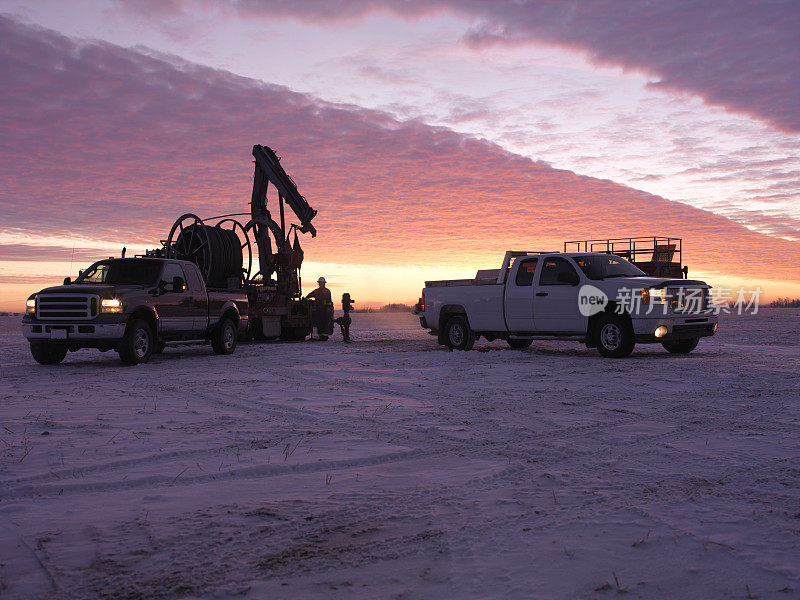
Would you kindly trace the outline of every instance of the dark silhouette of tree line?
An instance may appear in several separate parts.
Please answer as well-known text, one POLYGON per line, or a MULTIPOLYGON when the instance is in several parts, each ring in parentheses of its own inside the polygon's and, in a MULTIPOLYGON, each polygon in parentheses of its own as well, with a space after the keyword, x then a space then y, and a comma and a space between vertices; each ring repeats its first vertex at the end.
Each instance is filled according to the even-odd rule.
POLYGON ((800 298, 791 299, 789 298, 779 298, 767 304, 768 307, 787 308, 800 308, 800 298))
POLYGON ((378 312, 382 313, 387 312, 412 312, 413 308, 412 306, 400 303, 391 303, 378 307, 367 307, 353 310, 353 312, 360 313, 367 313, 378 312))

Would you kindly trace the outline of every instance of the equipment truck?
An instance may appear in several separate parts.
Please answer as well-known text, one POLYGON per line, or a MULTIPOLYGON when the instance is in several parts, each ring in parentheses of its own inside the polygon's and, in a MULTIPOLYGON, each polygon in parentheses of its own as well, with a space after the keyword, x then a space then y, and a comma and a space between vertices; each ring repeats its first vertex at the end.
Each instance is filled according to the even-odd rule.
MULTIPOLYGON (((250 212, 229 214, 203 219, 189 212, 177 218, 161 246, 134 258, 115 258, 99 261, 83 271, 74 283, 66 278, 63 285, 45 289, 29 296, 22 325, 23 333, 29 341, 34 359, 43 364, 59 364, 69 351, 87 348, 118 351, 124 364, 146 363, 152 353, 161 351, 167 343, 201 340, 209 341, 217 354, 233 353, 240 336, 256 339, 302 340, 311 333, 315 306, 301 295, 300 269, 304 257, 297 233, 317 233, 311 221, 317 213, 299 192, 296 185, 280 164, 280 158, 267 146, 255 145, 252 152, 255 166, 250 212), (274 218, 266 204, 269 183, 277 192, 278 215, 274 218), (301 223, 287 226, 285 210, 287 203, 301 223), (235 217, 249 216, 244 224, 235 217)), ((324 308, 332 320, 332 305, 324 308)))
POLYGON ((717 329, 717 314, 710 300, 710 286, 704 282, 683 278, 689 271, 674 257, 680 253, 680 238, 630 238, 629 248, 623 250, 611 240, 602 240, 603 252, 596 251, 600 241, 572 242, 565 244, 583 244, 578 252, 507 251, 499 269, 478 271, 474 279, 427 281, 417 309, 422 327, 438 337, 439 343, 457 350, 469 350, 480 336, 488 340, 505 339, 512 348, 527 348, 535 340, 574 340, 596 349, 605 357, 627 357, 638 343, 660 343, 670 353, 689 353, 696 347, 700 338, 714 335, 717 329), (637 264, 662 275, 652 277, 637 264))

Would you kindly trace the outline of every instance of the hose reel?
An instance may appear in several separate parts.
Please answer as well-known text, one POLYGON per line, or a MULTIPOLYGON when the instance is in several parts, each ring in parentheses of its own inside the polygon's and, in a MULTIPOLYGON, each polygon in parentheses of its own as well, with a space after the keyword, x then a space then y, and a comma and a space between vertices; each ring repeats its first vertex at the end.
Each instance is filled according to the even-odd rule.
POLYGON ((165 247, 165 254, 167 258, 191 261, 197 265, 208 287, 229 287, 229 279, 235 279, 240 284, 249 280, 252 267, 252 251, 249 237, 242 224, 233 219, 223 219, 211 227, 194 214, 188 213, 178 218, 171 228, 165 247))

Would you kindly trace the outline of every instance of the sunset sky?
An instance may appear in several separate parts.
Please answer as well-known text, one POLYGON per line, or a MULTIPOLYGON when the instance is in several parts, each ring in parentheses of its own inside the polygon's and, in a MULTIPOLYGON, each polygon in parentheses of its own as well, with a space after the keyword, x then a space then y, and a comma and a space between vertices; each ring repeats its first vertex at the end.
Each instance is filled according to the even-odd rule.
POLYGON ((567 239, 664 234, 682 238, 690 274, 720 287, 762 286, 765 300, 800 293, 800 2, 611 1, 543 2, 458 0, 352 1, 231 0, 215 2, 171 0, 56 2, 0 1, 0 310, 21 310, 26 296, 101 257, 158 246, 176 217, 187 211, 206 216, 247 210, 252 180, 251 145, 258 143, 273 147, 317 214, 317 238, 303 237, 305 283, 325 275, 336 294, 348 290, 360 305, 415 301, 426 279, 471 276, 477 268, 497 268, 506 249, 556 249, 567 239))

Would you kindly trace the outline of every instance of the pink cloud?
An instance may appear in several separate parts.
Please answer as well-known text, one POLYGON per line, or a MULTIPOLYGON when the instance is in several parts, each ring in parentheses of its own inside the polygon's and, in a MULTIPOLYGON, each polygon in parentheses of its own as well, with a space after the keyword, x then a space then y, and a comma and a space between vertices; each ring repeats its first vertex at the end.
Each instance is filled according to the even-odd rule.
POLYGON ((676 0, 668 2, 601 0, 578 2, 552 2, 504 0, 418 0, 399 2, 387 0, 364 0, 331 2, 271 0, 238 0, 233 2, 246 15, 282 16, 323 23, 337 20, 357 18, 379 10, 387 10, 406 18, 416 18, 435 11, 450 11, 480 19, 465 38, 472 44, 544 42, 582 51, 598 64, 615 65, 647 73, 658 80, 649 85, 656 88, 696 94, 709 103, 765 121, 785 132, 800 132, 800 106, 796 100, 800 92, 800 4, 792 0, 765 2, 759 0, 698 2, 694 0, 676 0))
POLYGON ((301 191, 320 214, 314 222, 321 235, 304 243, 309 260, 346 263, 435 266, 491 264, 505 248, 555 246, 565 238, 659 234, 685 237, 690 266, 746 277, 800 280, 800 244, 753 233, 722 217, 606 181, 583 176, 513 155, 493 144, 415 122, 401 123, 380 112, 329 104, 289 90, 204 67, 95 42, 79 42, 0 17, 0 116, 4 134, 0 141, 0 232, 18 232, 156 245, 178 215, 189 210, 205 216, 247 210, 252 174, 250 150, 253 143, 264 143, 276 148, 301 191))
POLYGON ((91 248, 79 247, 69 248, 61 246, 22 244, 0 244, 0 258, 4 261, 49 261, 60 262, 69 260, 83 263, 92 262, 104 254, 104 250, 99 248, 91 248))

